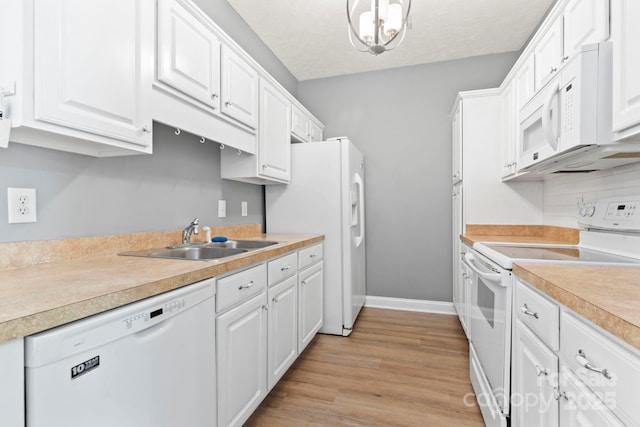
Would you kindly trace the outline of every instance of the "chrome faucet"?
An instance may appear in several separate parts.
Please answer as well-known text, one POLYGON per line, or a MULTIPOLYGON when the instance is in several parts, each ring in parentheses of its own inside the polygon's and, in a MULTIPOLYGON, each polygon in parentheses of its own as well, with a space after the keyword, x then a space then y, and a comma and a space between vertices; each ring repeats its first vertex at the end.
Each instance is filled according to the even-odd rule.
POLYGON ((183 240, 182 244, 190 244, 190 240, 192 233, 198 234, 199 230, 198 223, 199 225, 199 219, 195 218, 190 224, 189 226, 183 229, 182 236, 183 240))

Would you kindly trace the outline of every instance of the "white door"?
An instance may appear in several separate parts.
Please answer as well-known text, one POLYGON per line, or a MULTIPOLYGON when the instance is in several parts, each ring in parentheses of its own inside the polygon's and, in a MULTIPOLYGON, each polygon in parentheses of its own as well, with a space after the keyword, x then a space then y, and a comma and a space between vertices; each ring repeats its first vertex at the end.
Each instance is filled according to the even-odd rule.
POLYGON ((608 37, 609 31, 609 2, 600 0, 572 0, 565 9, 564 14, 564 27, 563 34, 564 44, 562 61, 563 63, 573 57, 580 50, 583 45, 600 42, 608 37))
POLYGON ((298 354, 297 347, 298 342, 297 335, 297 277, 293 276, 281 283, 269 289, 268 294, 269 305, 268 326, 269 330, 268 345, 268 366, 269 370, 268 389, 272 389, 278 381, 296 359, 298 354))
POLYGON ((291 103, 284 94, 264 79, 260 79, 260 107, 258 156, 259 160, 258 171, 259 175, 287 182, 290 180, 291 161, 290 120, 291 103))
POLYGON ((540 90, 557 72, 561 64, 563 44, 563 22, 561 16, 555 22, 542 37, 534 49, 535 58, 534 67, 535 87, 536 91, 540 90))
POLYGON ((343 181, 348 189, 343 195, 343 202, 348 212, 346 224, 349 230, 343 230, 345 239, 343 245, 345 260, 344 264, 343 301, 343 335, 348 335, 352 329, 356 319, 364 303, 366 295, 365 208, 364 161, 363 154, 349 141, 345 140, 341 142, 342 150, 343 172, 347 174, 343 181))
POLYGON ((309 134, 309 138, 310 142, 315 142, 322 141, 323 139, 323 128, 312 120, 308 120, 309 134))
POLYGON ((150 107, 151 88, 153 76, 153 3, 148 1, 116 0, 48 0, 35 2, 34 67, 34 118, 39 120, 144 146, 150 146, 152 126, 150 107))
POLYGON ((256 129, 258 122, 258 74, 256 70, 236 53, 226 46, 222 44, 222 55, 221 59, 222 65, 221 77, 222 83, 222 88, 221 111, 225 114, 252 128, 256 129))
POLYGON ((159 0, 158 5, 157 68, 157 79, 167 84, 205 105, 215 110, 219 110, 220 100, 220 42, 196 9, 184 0, 159 0))
POLYGON ((516 113, 515 120, 518 121, 519 113, 520 109, 531 99, 537 89, 535 85, 534 56, 532 53, 522 64, 516 74, 514 79, 515 81, 515 115, 516 113))
POLYGON ((298 353, 300 354, 314 337, 322 325, 323 321, 323 289, 324 285, 323 264, 324 263, 320 262, 299 273, 298 278, 298 353))
POLYGON ((613 131, 622 131, 632 126, 640 124, 640 24, 640 2, 636 0, 617 0, 611 2, 611 17, 612 21, 611 32, 611 38, 613 46, 613 131))
POLYGON ((216 321, 217 342, 218 404, 218 426, 241 426, 260 403, 267 393, 267 313, 266 293, 261 294, 233 309, 219 316, 216 321))
POLYGON ((558 403, 556 399, 558 382, 558 357, 517 318, 515 325, 512 379, 513 383, 511 405, 511 415, 513 424, 520 427, 535 427, 540 426, 553 427, 558 425, 558 403))
POLYGON ((308 142, 309 138, 309 132, 308 125, 309 121, 305 113, 299 108, 294 104, 292 106, 292 112, 291 133, 299 140, 303 142, 308 142))

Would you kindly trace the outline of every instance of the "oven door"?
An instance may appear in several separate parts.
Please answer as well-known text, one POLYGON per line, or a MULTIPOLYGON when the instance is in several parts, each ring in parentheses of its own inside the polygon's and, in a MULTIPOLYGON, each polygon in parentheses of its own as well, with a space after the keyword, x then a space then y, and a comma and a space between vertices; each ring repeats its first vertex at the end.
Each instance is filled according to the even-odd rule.
POLYGON ((511 300, 512 296, 511 275, 510 271, 502 269, 474 250, 465 255, 464 261, 472 271, 470 287, 470 340, 476 353, 481 368, 489 384, 491 391, 503 414, 509 415, 511 336, 511 300))

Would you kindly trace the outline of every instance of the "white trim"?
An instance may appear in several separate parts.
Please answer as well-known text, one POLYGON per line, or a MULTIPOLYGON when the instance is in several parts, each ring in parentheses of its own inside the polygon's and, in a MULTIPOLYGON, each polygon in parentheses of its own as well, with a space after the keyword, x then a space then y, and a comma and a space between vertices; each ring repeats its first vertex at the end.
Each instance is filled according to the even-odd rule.
POLYGON ((365 307, 382 308, 387 309, 411 311, 439 314, 454 315, 456 314, 453 303, 449 302, 422 300, 384 297, 371 296, 366 296, 365 307))

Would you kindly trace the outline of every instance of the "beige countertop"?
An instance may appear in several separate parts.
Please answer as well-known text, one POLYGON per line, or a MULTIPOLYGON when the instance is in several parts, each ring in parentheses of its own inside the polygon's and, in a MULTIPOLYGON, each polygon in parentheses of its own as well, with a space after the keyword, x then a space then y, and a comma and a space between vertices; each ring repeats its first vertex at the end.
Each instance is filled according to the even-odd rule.
MULTIPOLYGON (((0 245, 0 254, 5 262, 0 271, 0 342, 32 334, 114 308, 253 264, 324 240, 323 236, 313 235, 255 234, 247 233, 234 237, 279 241, 276 245, 216 260, 196 261, 120 256, 120 252, 168 245, 165 239, 149 239, 150 234, 137 235, 136 243, 105 238, 69 239, 65 241, 42 241, 38 247, 36 242, 9 243, 0 245), (30 252, 42 252, 42 247, 56 247, 59 251, 59 257, 48 258, 39 264, 34 260, 43 260, 43 255, 30 252), (98 243, 103 244, 97 254, 87 254, 87 247, 98 243), (5 263, 7 258, 14 259, 12 264, 5 263)), ((172 239, 177 234, 171 233, 172 239)))
MULTIPOLYGON (((579 266, 575 265, 524 263, 515 263, 513 270, 514 274, 560 303, 634 347, 640 350, 640 267, 579 266)), ((578 243, 579 230, 544 226, 482 226, 467 225, 467 231, 472 233, 461 236, 461 240, 469 246, 481 241, 496 242, 545 243, 572 244, 578 243)))

